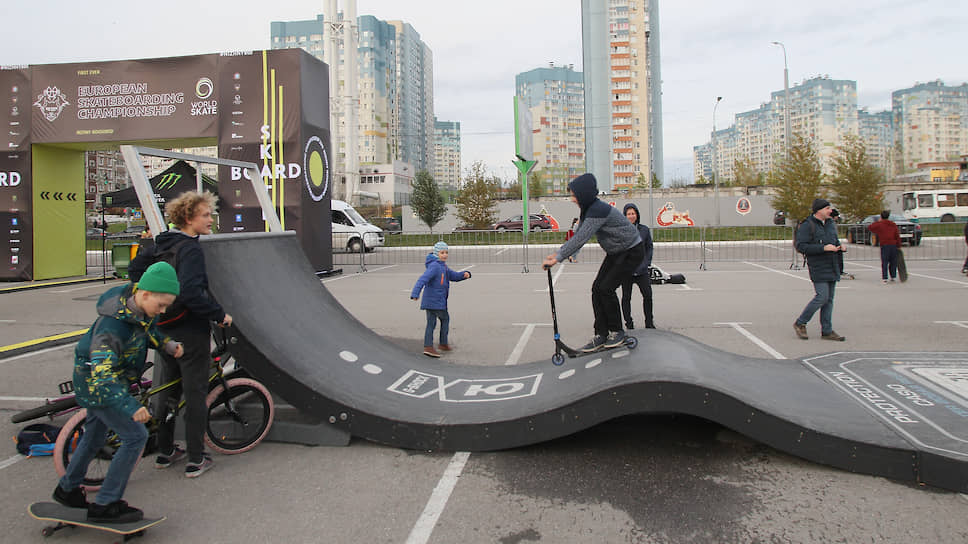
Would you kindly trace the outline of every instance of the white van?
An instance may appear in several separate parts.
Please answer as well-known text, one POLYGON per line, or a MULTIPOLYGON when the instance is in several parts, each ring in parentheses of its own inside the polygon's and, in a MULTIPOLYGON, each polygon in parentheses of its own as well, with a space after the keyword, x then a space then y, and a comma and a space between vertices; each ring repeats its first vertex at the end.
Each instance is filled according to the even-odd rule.
POLYGON ((369 252, 376 248, 384 245, 384 232, 379 228, 365 220, 357 211, 345 202, 338 200, 331 200, 332 216, 332 244, 333 250, 343 249, 356 253, 362 250, 369 252))

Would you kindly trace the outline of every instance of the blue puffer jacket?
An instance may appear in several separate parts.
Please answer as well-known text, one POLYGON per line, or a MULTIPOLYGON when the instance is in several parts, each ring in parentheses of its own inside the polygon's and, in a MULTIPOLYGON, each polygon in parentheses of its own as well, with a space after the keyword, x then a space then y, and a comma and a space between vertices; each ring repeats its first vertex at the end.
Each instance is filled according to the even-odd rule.
MULTIPOLYGON (((450 281, 464 281, 464 272, 453 271, 447 267, 446 263, 440 260, 432 252, 427 255, 425 262, 426 269, 414 286, 411 295, 412 299, 420 298, 421 290, 424 291, 420 309, 429 309, 440 310, 447 309, 447 301, 449 294, 449 287, 450 281)), ((469 279, 471 273, 467 271, 469 279)))

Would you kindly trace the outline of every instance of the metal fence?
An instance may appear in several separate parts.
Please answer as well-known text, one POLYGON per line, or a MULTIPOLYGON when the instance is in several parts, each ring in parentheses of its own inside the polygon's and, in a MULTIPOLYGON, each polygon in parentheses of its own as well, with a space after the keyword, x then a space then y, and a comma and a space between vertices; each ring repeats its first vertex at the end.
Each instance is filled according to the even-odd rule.
MULTIPOLYGON (((333 251, 333 264, 340 267, 400 264, 423 264, 435 241, 444 240, 450 247, 451 261, 461 264, 519 264, 524 268, 537 268, 545 256, 554 253, 564 241, 564 232, 528 233, 526 244, 523 232, 469 231, 436 234, 418 233, 401 233, 386 236, 386 246, 361 253, 333 251)), ((755 227, 692 227, 653 229, 655 263, 692 263, 702 270, 718 262, 786 262, 794 266, 802 263, 802 258, 793 247, 795 229, 787 226, 759 226, 755 227)), ((918 244, 904 247, 906 260, 965 259, 966 246, 963 234, 964 224, 949 224, 930 230, 927 225, 918 244)), ((849 229, 864 228, 860 225, 838 225, 840 239, 848 250, 845 256, 847 262, 879 261, 880 249, 876 246, 846 242, 849 229)), ((600 262, 605 254, 593 239, 582 248, 576 259, 581 262, 600 262)))

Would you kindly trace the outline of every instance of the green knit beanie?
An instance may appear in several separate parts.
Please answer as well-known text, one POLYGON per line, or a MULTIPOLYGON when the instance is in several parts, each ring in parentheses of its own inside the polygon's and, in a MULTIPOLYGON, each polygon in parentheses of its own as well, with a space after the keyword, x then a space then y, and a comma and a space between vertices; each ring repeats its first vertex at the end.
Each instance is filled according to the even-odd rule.
POLYGON ((177 296, 180 292, 180 288, 175 269, 167 262, 161 261, 153 264, 146 269, 137 285, 140 290, 154 292, 172 294, 177 296))

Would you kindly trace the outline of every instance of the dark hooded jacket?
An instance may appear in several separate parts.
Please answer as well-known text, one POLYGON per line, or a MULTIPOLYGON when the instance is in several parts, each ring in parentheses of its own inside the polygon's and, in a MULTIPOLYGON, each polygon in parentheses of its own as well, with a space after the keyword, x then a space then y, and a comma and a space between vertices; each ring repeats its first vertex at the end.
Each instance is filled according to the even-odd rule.
POLYGON ((823 223, 814 216, 810 216, 800 224, 796 232, 796 249, 806 257, 809 270, 809 275, 812 282, 824 282, 839 281, 841 274, 840 263, 837 252, 828 252, 823 249, 825 245, 830 244, 837 246, 841 245, 837 233, 836 223, 831 218, 823 223))
POLYGON ((573 255, 595 235, 599 244, 607 254, 612 255, 628 250, 642 241, 638 231, 619 210, 598 198, 597 182, 592 174, 586 173, 569 182, 568 187, 575 195, 581 210, 579 226, 573 237, 560 247, 555 257, 559 263, 573 255))
POLYGON ((624 206, 622 215, 626 215, 629 209, 634 209, 636 213, 636 220, 634 224, 637 228, 644 245, 645 252, 643 261, 637 268, 632 276, 637 276, 649 274, 649 268, 651 264, 653 256, 653 242, 649 226, 640 223, 641 213, 635 204, 629 203, 624 206))
POLYGON ((148 318, 129 303, 135 288, 131 283, 108 290, 102 295, 97 304, 98 319, 79 340, 75 349, 73 383, 78 404, 83 407, 95 407, 113 410, 130 417, 141 407, 140 402, 129 394, 129 387, 138 380, 143 372, 148 348, 163 349, 172 355, 178 345, 155 326, 155 318, 148 318))
POLYGON ((161 316, 158 323, 165 329, 176 327, 189 326, 199 328, 208 328, 210 321, 221 322, 225 319, 225 311, 209 294, 204 254, 196 236, 192 237, 178 230, 170 230, 157 235, 153 244, 150 239, 142 240, 138 256, 130 262, 129 275, 132 281, 138 281, 146 269, 155 262, 155 255, 160 252, 164 252, 180 243, 177 252, 175 267, 180 287, 180 292, 174 305, 175 309, 161 316))

